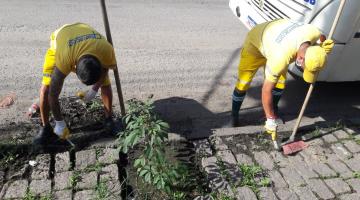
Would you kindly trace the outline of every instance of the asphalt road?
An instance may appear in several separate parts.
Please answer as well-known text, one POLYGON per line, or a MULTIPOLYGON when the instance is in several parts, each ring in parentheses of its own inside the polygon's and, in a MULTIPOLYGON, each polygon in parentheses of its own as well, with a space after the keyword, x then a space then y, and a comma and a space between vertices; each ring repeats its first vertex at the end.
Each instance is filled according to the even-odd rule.
MULTIPOLYGON (((110 25, 125 99, 137 98, 144 99, 153 94, 159 110, 167 120, 193 124, 195 120, 210 123, 215 127, 226 123, 228 113, 231 109, 231 95, 237 76, 237 67, 241 46, 247 31, 231 12, 227 0, 112 0, 107 2, 110 25)), ((25 120, 24 114, 38 94, 41 83, 42 65, 45 52, 49 45, 49 37, 52 31, 65 23, 82 22, 89 24, 104 34, 104 29, 99 1, 94 0, 60 1, 34 0, 0 0, 0 98, 12 91, 18 96, 12 108, 0 110, 0 124, 25 120)), ((318 84, 309 105, 307 116, 321 116, 325 118, 335 118, 359 116, 360 95, 357 93, 360 83, 338 84, 318 84)), ((300 81, 289 79, 287 90, 281 102, 282 111, 290 120, 296 117, 306 93, 307 85, 300 81)), ((257 123, 262 116, 260 93, 263 76, 260 71, 255 78, 243 106, 243 117, 250 123, 257 123)), ((79 90, 87 90, 72 73, 66 80, 62 95, 73 95, 79 90)), ((114 103, 118 107, 118 101, 115 94, 114 103)))

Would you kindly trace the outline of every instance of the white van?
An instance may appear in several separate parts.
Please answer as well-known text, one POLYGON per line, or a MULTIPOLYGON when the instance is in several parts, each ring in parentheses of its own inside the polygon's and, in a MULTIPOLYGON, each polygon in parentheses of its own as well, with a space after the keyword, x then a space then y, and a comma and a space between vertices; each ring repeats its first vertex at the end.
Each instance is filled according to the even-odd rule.
MULTIPOLYGON (((290 19, 296 21, 312 24, 319 28, 324 35, 328 36, 331 27, 340 4, 340 0, 230 0, 229 5, 232 11, 249 30, 257 24, 280 18, 290 19)), ((326 68, 319 74, 318 81, 334 82, 349 81, 360 81, 360 0, 346 0, 346 2, 332 38, 336 43, 328 59, 326 68)), ((292 63, 289 67, 289 72, 298 76, 303 76, 292 63)))

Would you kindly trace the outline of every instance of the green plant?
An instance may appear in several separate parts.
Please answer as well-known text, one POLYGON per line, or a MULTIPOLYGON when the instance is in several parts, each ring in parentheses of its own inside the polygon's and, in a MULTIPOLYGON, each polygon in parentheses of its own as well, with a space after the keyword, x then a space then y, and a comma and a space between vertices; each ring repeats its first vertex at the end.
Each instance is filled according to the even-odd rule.
POLYGON ((240 182, 240 186, 247 186, 251 189, 257 194, 259 190, 257 189, 260 187, 266 187, 271 185, 271 181, 268 177, 267 178, 265 173, 261 167, 257 165, 243 165, 243 164, 239 166, 239 168, 243 177, 242 178, 240 182))
POLYGON ((73 189, 76 185, 81 179, 80 172, 78 171, 74 171, 72 175, 69 179, 71 187, 73 187, 73 189))
POLYGON ((110 193, 108 188, 106 184, 106 182, 109 180, 104 179, 102 180, 100 180, 95 189, 96 193, 96 200, 103 200, 108 199, 110 193))
POLYGON ((185 200, 186 198, 186 194, 184 192, 180 191, 176 191, 172 193, 172 199, 175 200, 185 200))
POLYGON ((355 139, 355 141, 359 146, 360 144, 360 139, 355 139))
POLYGON ((90 112, 93 111, 100 109, 102 106, 102 105, 99 101, 95 100, 93 100, 92 102, 91 100, 89 107, 88 105, 89 109, 88 109, 90 112))
POLYGON ((34 194, 28 189, 27 190, 25 196, 24 198, 23 196, 23 200, 35 200, 36 198, 34 194))
POLYGON ((53 198, 51 194, 48 194, 45 196, 40 197, 40 200, 52 200, 53 198))
POLYGON ((173 188, 180 183, 181 177, 178 170, 182 170, 180 166, 167 160, 165 156, 165 145, 168 135, 169 125, 157 117, 153 110, 154 107, 150 98, 145 102, 134 99, 127 102, 129 105, 128 112, 123 119, 126 125, 125 130, 120 133, 117 141, 119 145, 119 150, 125 153, 136 145, 141 144, 143 148, 143 152, 136 160, 135 158, 134 166, 137 170, 138 176, 142 178, 143 181, 156 187, 157 189, 162 190, 169 194, 173 193, 173 188))
POLYGON ((94 171, 96 172, 100 172, 103 166, 103 164, 98 161, 95 161, 97 162, 93 165, 87 166, 83 171, 87 173, 94 171))
POLYGON ((360 172, 353 172, 353 177, 356 178, 360 178, 360 172))
POLYGON ((271 181, 268 177, 264 177, 266 178, 261 179, 259 183, 260 186, 263 187, 267 187, 271 185, 271 181))

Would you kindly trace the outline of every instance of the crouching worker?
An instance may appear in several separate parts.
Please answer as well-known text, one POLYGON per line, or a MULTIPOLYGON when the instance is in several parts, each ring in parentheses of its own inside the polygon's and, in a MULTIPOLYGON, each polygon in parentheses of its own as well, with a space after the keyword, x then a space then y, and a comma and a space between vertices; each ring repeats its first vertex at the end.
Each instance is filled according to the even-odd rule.
POLYGON ((262 103, 266 118, 265 127, 267 133, 276 132, 277 127, 278 109, 278 103, 285 87, 286 76, 289 64, 294 62, 299 70, 303 72, 303 77, 306 82, 313 83, 316 79, 318 72, 324 68, 327 56, 331 51, 334 45, 333 40, 325 40, 320 44, 316 44, 322 34, 314 25, 292 22, 288 20, 281 19, 260 24, 256 26, 248 33, 242 48, 238 70, 238 79, 232 97, 232 118, 233 126, 239 126, 239 110, 252 80, 255 74, 260 67, 264 66, 265 78, 262 89, 262 103))
POLYGON ((65 25, 53 32, 50 37, 50 48, 47 50, 43 67, 43 72, 42 85, 40 91, 40 111, 42 126, 38 134, 32 142, 36 145, 46 145, 59 139, 64 140, 68 138, 70 134, 69 130, 61 114, 59 100, 59 95, 62 89, 65 78, 71 72, 75 72, 80 81, 86 85, 92 85, 91 89, 87 92, 84 98, 85 103, 91 101, 96 95, 100 87, 101 89, 101 96, 104 106, 106 119, 105 120, 105 126, 108 128, 114 128, 114 123, 112 117, 112 91, 108 74, 108 69, 113 69, 116 65, 116 60, 114 50, 111 44, 105 38, 89 25, 80 23, 65 25), (51 109, 55 122, 54 130, 49 123, 49 113, 51 109))

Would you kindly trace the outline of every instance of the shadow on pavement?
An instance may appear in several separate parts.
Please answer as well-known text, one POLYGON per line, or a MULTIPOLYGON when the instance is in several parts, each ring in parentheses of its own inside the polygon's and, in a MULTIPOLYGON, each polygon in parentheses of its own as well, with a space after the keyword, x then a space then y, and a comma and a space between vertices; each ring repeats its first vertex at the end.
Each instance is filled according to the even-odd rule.
MULTIPOLYGON (((154 102, 155 110, 160 114, 161 118, 170 123, 171 131, 190 139, 201 138, 205 138, 211 135, 211 129, 225 127, 230 127, 230 106, 228 112, 220 113, 214 113, 195 100, 187 98, 177 97, 173 97, 165 99, 161 99, 154 102)), ((304 116, 311 118, 320 117, 327 121, 334 122, 340 120, 346 120, 360 116, 360 95, 356 92, 360 86, 360 82, 351 82, 346 83, 317 83, 306 110, 304 116)), ((283 96, 280 102, 280 112, 285 121, 296 120, 304 100, 308 87, 308 85, 302 81, 289 80, 283 96)), ((240 112, 243 121, 241 125, 260 125, 264 122, 260 120, 264 115, 261 106, 256 107, 244 107, 240 112)), ((260 100, 261 90, 261 86, 252 88, 247 97, 255 98, 260 100)), ((311 126, 306 126, 306 130, 314 129, 321 124, 315 123, 311 126)), ((320 125, 326 126, 327 122, 320 125)))

